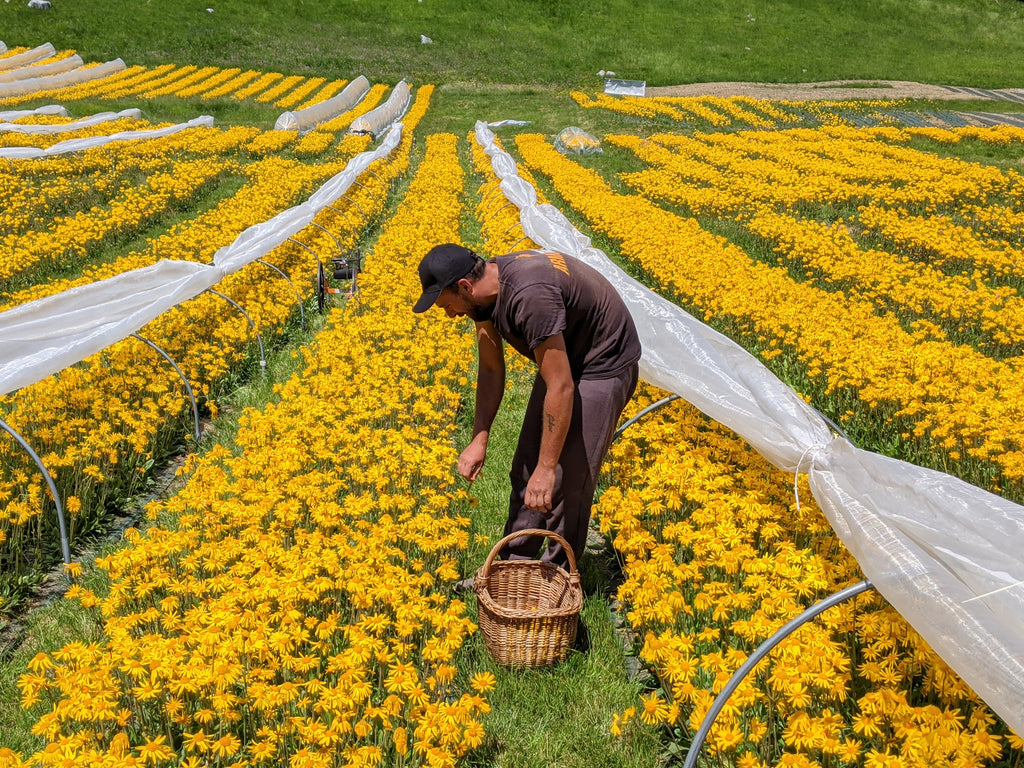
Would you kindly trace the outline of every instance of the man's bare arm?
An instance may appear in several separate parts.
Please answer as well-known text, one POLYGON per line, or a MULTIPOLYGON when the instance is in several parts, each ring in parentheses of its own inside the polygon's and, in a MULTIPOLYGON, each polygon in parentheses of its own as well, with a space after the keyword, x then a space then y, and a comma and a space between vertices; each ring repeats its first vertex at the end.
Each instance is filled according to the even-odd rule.
POLYGON ((486 451, 490 430, 504 394, 506 371, 502 339, 490 321, 476 323, 476 329, 479 359, 473 433, 472 439, 459 458, 458 471, 466 480, 473 481, 478 477, 486 458, 486 451))

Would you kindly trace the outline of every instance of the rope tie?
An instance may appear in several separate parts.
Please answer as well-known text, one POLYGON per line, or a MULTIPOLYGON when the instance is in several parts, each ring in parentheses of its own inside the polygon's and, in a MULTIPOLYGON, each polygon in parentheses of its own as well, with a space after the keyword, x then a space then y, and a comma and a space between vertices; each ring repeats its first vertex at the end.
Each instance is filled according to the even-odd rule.
POLYGON ((810 465, 812 468, 815 455, 825 447, 821 445, 814 445, 804 450, 797 462, 794 472, 794 481, 793 488, 797 513, 801 510, 799 496, 798 479, 800 472, 800 468, 803 464, 805 459, 810 456, 810 465))

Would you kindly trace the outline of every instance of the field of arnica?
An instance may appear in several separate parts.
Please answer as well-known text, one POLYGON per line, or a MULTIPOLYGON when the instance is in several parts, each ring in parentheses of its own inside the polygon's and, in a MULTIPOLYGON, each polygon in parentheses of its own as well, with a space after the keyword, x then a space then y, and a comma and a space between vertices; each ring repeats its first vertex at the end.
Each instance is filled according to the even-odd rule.
MULTIPOLYGON (((1018 0, 793 0, 779 4, 414 0, 142 1, 54 0, 46 10, 12 0, 0 6, 0 628, 0 767, 347 768, 405 766, 819 768, 1024 767, 1024 672, 977 691, 957 672, 967 655, 935 650, 928 612, 911 621, 877 588, 836 604, 788 635, 731 692, 699 748, 693 740, 733 674, 788 621, 872 572, 815 498, 807 461, 781 470, 747 439, 682 397, 648 412, 617 435, 605 463, 580 571, 585 595, 579 638, 563 663, 547 669, 511 670, 493 661, 479 632, 476 597, 454 588, 481 565, 504 528, 510 460, 534 370, 510 351, 509 381, 482 478, 467 485, 454 468, 472 427, 476 362, 472 323, 410 310, 421 291, 415 265, 432 244, 457 241, 485 255, 545 246, 502 182, 509 169, 628 277, 742 347, 855 448, 954 478, 1005 511, 1000 535, 955 542, 933 556, 999 572, 1018 611, 969 612, 979 660, 998 657, 998 639, 1024 617, 1024 570, 1002 545, 1024 536, 1024 18, 1018 0), (833 83, 820 99, 795 86, 833 83)), ((673 393, 642 380, 623 420, 673 393)), ((887 493, 911 494, 891 484, 867 495, 883 509, 887 493)))

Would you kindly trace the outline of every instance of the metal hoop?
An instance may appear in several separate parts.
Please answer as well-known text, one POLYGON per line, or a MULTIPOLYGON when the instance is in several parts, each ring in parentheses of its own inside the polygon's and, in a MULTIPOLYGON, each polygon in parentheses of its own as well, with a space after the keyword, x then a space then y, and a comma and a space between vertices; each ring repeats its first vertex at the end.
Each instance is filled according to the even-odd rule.
POLYGON ((132 333, 131 336, 141 341, 150 347, 163 357, 175 370, 183 382, 192 406, 194 426, 194 433, 197 445, 201 438, 200 423, 197 402, 192 388, 187 378, 180 368, 167 352, 153 342, 137 333, 132 333))
POLYGON ((344 199, 348 201, 354 205, 360 212, 368 222, 370 218, 363 210, 355 201, 346 195, 342 195, 339 199, 344 199))
POLYGON ((250 326, 253 330, 257 338, 261 357, 260 364, 265 374, 266 371, 266 361, 263 340, 253 321, 246 311, 235 301, 226 295, 212 288, 207 288, 206 290, 224 299, 238 309, 248 322, 250 326))
POLYGON ((297 297, 297 301, 300 311, 300 321, 302 329, 305 330, 304 307, 303 299, 301 293, 290 278, 278 267, 260 258, 258 258, 254 261, 268 267, 275 271, 289 283, 295 292, 297 297))
POLYGON ((873 588, 873 584, 866 579, 833 594, 815 604, 787 623, 761 644, 747 660, 733 675, 715 699, 700 726, 691 744, 683 768, 694 768, 705 740, 717 716, 727 703, 728 697, 732 694, 749 672, 784 639, 795 630, 829 608, 873 588))
POLYGON ((333 241, 340 255, 343 251, 343 250, 339 242, 335 236, 325 227, 321 225, 314 221, 310 221, 310 226, 313 226, 325 232, 333 241))
POLYGON ((664 406, 677 399, 681 399, 679 394, 672 394, 648 406, 643 409, 630 418, 617 428, 613 434, 613 440, 617 439, 628 427, 637 422, 646 415, 664 406))
POLYGON ((10 434, 29 455, 41 471, 53 497, 56 508, 63 561, 65 565, 70 565, 71 561, 70 550, 70 545, 62 501, 53 478, 38 455, 24 438, 12 427, 0 418, 0 427, 10 434))

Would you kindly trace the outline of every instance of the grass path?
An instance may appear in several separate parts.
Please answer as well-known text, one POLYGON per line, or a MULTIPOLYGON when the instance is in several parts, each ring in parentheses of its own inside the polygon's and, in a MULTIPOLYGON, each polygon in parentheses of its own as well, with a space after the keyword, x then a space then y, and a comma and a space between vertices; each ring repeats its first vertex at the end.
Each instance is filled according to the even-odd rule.
MULTIPOLYGON (((619 740, 609 733, 613 715, 635 704, 644 684, 627 674, 622 641, 616 629, 609 603, 614 594, 615 567, 607 550, 589 547, 578 563, 586 599, 580 619, 583 639, 562 664, 547 669, 516 671, 501 668, 490 658, 479 632, 470 641, 464 661, 465 669, 488 669, 496 675, 497 687, 490 698, 492 710, 484 722, 488 735, 484 744, 466 763, 471 766, 530 768, 590 768, 594 766, 650 768, 663 763, 663 746, 656 730, 641 727, 619 740)), ((503 532, 510 486, 508 471, 533 377, 533 368, 512 371, 508 389, 493 429, 485 470, 471 488, 478 499, 471 524, 471 543, 462 565, 463 574, 474 574, 503 532)), ((468 441, 471 429, 472 402, 468 402, 460 442, 468 441)), ((469 595, 467 599, 475 616, 475 596, 469 595)))

